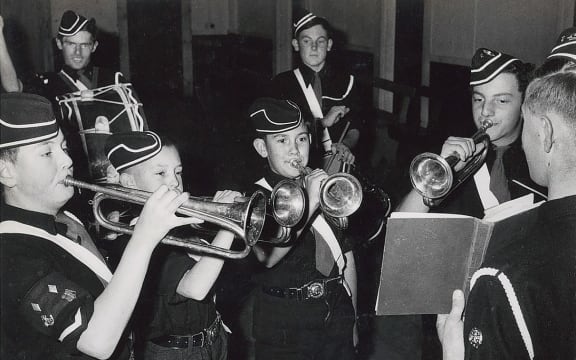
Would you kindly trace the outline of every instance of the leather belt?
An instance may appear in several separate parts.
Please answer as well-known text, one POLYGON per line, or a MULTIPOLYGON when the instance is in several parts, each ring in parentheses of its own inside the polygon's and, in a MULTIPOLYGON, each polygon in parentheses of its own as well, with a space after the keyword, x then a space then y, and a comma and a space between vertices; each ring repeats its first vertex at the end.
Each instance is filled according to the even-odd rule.
POLYGON ((202 331, 192 335, 165 335, 151 339, 150 341, 159 346, 175 349, 182 349, 190 347, 203 347, 212 345, 217 336, 218 336, 221 322, 220 314, 217 314, 217 317, 211 325, 202 331))
POLYGON ((277 297, 284 298, 294 299, 301 301, 312 299, 322 299, 336 286, 342 283, 342 278, 340 275, 339 277, 315 280, 309 282, 301 287, 285 288, 269 286, 262 286, 262 290, 265 294, 277 297))

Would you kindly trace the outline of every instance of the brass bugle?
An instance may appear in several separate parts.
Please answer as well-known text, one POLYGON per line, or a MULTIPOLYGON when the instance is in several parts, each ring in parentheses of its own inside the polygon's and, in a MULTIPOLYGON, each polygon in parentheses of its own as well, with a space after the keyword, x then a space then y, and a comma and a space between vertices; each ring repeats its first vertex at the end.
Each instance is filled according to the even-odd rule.
POLYGON ((285 179, 281 181, 272 189, 269 201, 269 204, 275 221, 279 226, 277 234, 272 237, 261 238, 259 241, 274 244, 283 244, 290 241, 293 227, 300 223, 305 214, 306 208, 306 197, 304 191, 299 184, 292 180, 285 179))
MULTIPOLYGON (((266 209, 266 195, 261 191, 255 191, 246 202, 220 203, 211 201, 205 198, 191 197, 182 204, 176 211, 180 215, 195 217, 206 222, 214 224, 223 229, 230 231, 243 240, 245 245, 244 249, 238 251, 220 248, 212 245, 197 237, 183 239, 174 237, 169 235, 162 239, 163 244, 183 247, 198 253, 218 256, 230 259, 239 259, 245 257, 259 238, 264 225, 266 209)), ((96 221, 104 227, 112 231, 125 234, 132 234, 133 229, 130 225, 109 221, 102 212, 100 204, 103 200, 110 199, 120 200, 130 203, 142 205, 147 201, 151 193, 144 191, 123 187, 118 185, 100 186, 84 182, 68 176, 63 183, 67 186, 72 186, 93 191, 95 194, 92 205, 96 221)))
MULTIPOLYGON (((362 187, 359 181, 353 176, 347 173, 341 172, 328 176, 322 183, 320 190, 320 205, 322 212, 330 218, 336 220, 336 224, 339 228, 344 229, 348 226, 347 216, 353 214, 360 206, 363 198, 362 187)), ((290 162, 290 165, 298 170, 302 176, 310 174, 312 170, 302 165, 299 160, 295 159, 290 162)))
POLYGON ((455 173, 453 169, 460 159, 457 154, 450 155, 445 158, 439 155, 428 152, 420 154, 412 160, 409 171, 413 188, 422 196, 425 204, 430 207, 437 206, 471 175, 475 173, 484 162, 490 141, 489 137, 485 131, 493 125, 491 120, 486 119, 482 123, 481 127, 471 137, 475 144, 484 142, 484 149, 467 162, 463 169, 455 173))

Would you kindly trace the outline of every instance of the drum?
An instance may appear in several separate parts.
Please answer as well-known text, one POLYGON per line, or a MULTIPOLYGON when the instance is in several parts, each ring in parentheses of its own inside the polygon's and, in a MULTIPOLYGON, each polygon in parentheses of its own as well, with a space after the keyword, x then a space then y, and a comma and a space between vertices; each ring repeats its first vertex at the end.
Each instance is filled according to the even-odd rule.
POLYGON ((72 153, 76 168, 88 168, 90 179, 95 182, 105 182, 108 168, 110 164, 106 156, 104 149, 107 137, 113 133, 131 131, 142 131, 148 129, 144 115, 142 105, 137 98, 130 83, 119 83, 119 73, 117 73, 115 84, 89 90, 83 90, 58 96, 57 98, 64 129, 71 151, 78 151, 75 147, 82 147, 85 157, 81 162, 87 161, 87 164, 76 163, 79 157, 72 153))

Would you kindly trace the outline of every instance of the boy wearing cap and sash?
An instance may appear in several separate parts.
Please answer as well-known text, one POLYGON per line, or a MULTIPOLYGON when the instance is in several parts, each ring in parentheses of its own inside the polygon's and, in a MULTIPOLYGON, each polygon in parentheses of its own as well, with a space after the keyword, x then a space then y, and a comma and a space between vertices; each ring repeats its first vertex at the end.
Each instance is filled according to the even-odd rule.
MULTIPOLYGON (((258 244, 254 247, 254 254, 267 269, 252 276, 256 287, 254 291, 253 332, 256 359, 288 359, 303 358, 326 359, 354 359, 354 334, 356 295, 356 270, 351 245, 343 242, 342 234, 330 226, 319 212, 320 183, 328 177, 322 169, 315 169, 309 175, 301 176, 298 170, 291 165, 291 161, 299 161, 304 167, 308 162, 310 143, 310 134, 297 105, 291 101, 268 98, 256 99, 249 109, 250 117, 257 135, 253 145, 258 154, 267 160, 268 168, 265 176, 256 182, 257 187, 269 192, 282 179, 297 179, 303 183, 307 194, 308 213, 302 223, 292 230, 292 238, 286 246, 269 246, 258 244)), ((263 240, 272 234, 262 235, 263 240)))
MULTIPOLYGON (((62 130, 70 148, 70 154, 75 164, 75 177, 84 180, 92 181, 101 179, 90 179, 88 162, 93 160, 88 157, 90 152, 95 150, 89 147, 85 150, 79 128, 78 120, 73 112, 60 111, 57 97, 67 94, 95 89, 126 82, 123 75, 119 72, 103 67, 95 66, 91 60, 99 45, 97 38, 98 29, 94 18, 89 19, 71 10, 66 10, 62 16, 55 41, 57 46, 60 51, 63 63, 59 71, 38 74, 30 81, 24 83, 24 92, 39 94, 52 102, 59 125, 62 130)), ((96 107, 103 102, 94 102, 93 110, 83 116, 98 120, 99 115, 111 116, 96 107)), ((94 131, 110 132, 108 121, 99 122, 94 121, 94 131)), ((142 117, 143 129, 147 128, 146 122, 142 113, 138 113, 142 117)), ((119 96, 117 99, 111 98, 120 104, 124 101, 119 96)), ((131 96, 137 100, 136 93, 132 90, 131 96)), ((126 127, 125 131, 134 130, 126 127)), ((121 118, 117 124, 122 124, 121 118)), ((110 95, 115 94, 111 90, 110 95)), ((83 130, 87 130, 85 125, 83 130)))
POLYGON ((62 16, 55 41, 58 48, 61 52, 63 64, 59 71, 39 74, 29 85, 25 84, 25 91, 39 93, 54 103, 57 96, 72 92, 97 88, 115 83, 115 72, 108 69, 95 66, 92 62, 92 56, 98 47, 97 30, 95 19, 88 19, 82 15, 68 9, 62 16))
POLYGON ((291 100, 299 106, 307 122, 310 124, 313 137, 311 165, 322 164, 323 157, 338 153, 344 162, 353 163, 355 158, 351 151, 358 143, 362 119, 360 119, 360 104, 358 91, 354 76, 336 67, 327 61, 327 56, 333 45, 332 28, 326 19, 315 15, 309 12, 298 9, 294 16, 292 47, 299 55, 301 63, 296 69, 280 73, 272 79, 270 96, 275 98, 291 100), (344 131, 344 137, 339 141, 344 131))
POLYGON ((18 93, 0 94, 0 181, 2 188, 0 235, 1 298, 0 302, 1 324, 0 355, 2 359, 130 359, 130 339, 125 328, 136 303, 153 250, 157 244, 172 227, 195 223, 197 219, 176 217, 174 212, 187 198, 187 193, 180 194, 164 186, 152 195, 146 204, 115 273, 111 273, 86 232, 77 232, 82 226, 75 226, 76 236, 69 238, 70 230, 56 221, 56 216, 67 217, 67 222, 74 221, 68 214, 61 214, 61 208, 72 197, 74 189, 63 184, 64 179, 72 174, 72 161, 68 155, 65 140, 57 124, 49 101, 36 95, 18 93))
MULTIPOLYGON (((135 314, 135 319, 138 329, 137 337, 143 340, 143 359, 149 360, 170 358, 227 360, 227 333, 215 306, 213 286, 224 264, 224 259, 207 255, 196 256, 181 248, 169 246, 161 246, 155 250, 138 307, 135 314)), ((127 132, 112 134, 107 140, 105 150, 112 167, 109 172, 111 176, 109 182, 118 182, 125 187, 151 192, 163 185, 178 192, 183 192, 182 173, 182 163, 176 146, 166 138, 162 138, 153 132, 127 132), (112 179, 116 171, 117 180, 112 179)), ((228 250, 234 241, 234 233, 221 229, 211 243, 214 246, 228 250)), ((228 190, 217 192, 213 201, 231 203, 237 197, 241 197, 240 193, 228 190)), ((124 247, 125 235, 113 240, 117 247, 124 247)), ((179 229, 185 236, 185 229, 179 229)), ((116 252, 122 254, 122 248, 116 252)))
MULTIPOLYGON (((486 132, 491 140, 484 165, 432 211, 446 213, 454 213, 483 218, 485 210, 507 201, 531 193, 535 194, 535 201, 545 199, 545 189, 535 184, 530 178, 526 161, 522 148, 520 135, 522 128, 521 108, 523 97, 533 69, 533 65, 525 63, 514 57, 494 50, 479 48, 472 58, 470 82, 472 97, 472 112, 475 125, 479 129, 486 120, 493 124, 486 132)), ((444 143, 440 154, 443 158, 456 153, 461 161, 455 166, 455 170, 461 169, 467 161, 483 149, 483 144, 475 144, 471 138, 463 138, 450 136, 444 143)), ((427 212, 431 209, 423 203, 421 195, 413 189, 402 201, 396 211, 410 211, 427 212)))

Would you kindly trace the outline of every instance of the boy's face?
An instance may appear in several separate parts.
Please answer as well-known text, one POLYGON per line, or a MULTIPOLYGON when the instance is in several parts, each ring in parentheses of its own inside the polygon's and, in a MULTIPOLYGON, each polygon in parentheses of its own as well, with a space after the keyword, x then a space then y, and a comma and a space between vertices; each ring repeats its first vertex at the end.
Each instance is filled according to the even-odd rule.
POLYGON ((501 73, 488 83, 473 87, 472 104, 473 116, 475 124, 479 129, 484 120, 488 119, 493 122, 493 126, 486 131, 494 145, 498 146, 503 146, 511 144, 519 137, 521 129, 521 113, 522 95, 518 89, 518 81, 514 74, 506 73, 501 73))
POLYGON ((182 174, 182 163, 177 149, 173 146, 163 146, 160 152, 155 156, 141 163, 129 168, 120 176, 121 184, 126 187, 134 188, 145 191, 152 192, 156 191, 161 185, 165 185, 174 190, 183 191, 182 174))
POLYGON ((302 124, 300 126, 292 130, 276 134, 266 135, 264 139, 259 138, 254 140, 254 146, 256 150, 263 158, 267 158, 269 165, 273 172, 287 178, 297 178, 300 174, 297 169, 290 165, 291 161, 296 160, 300 161, 303 166, 307 165, 309 155, 310 141, 309 133, 306 125, 302 124))
POLYGON ((73 173, 72 161, 68 154, 67 146, 61 131, 57 137, 43 142, 19 147, 15 163, 8 161, 2 161, 2 182, 5 188, 9 188, 7 198, 7 202, 11 205, 30 210, 55 215, 74 194, 74 187, 66 186, 62 183, 65 178, 73 173))
POLYGON ((317 72, 323 68, 326 60, 327 52, 330 51, 333 43, 331 39, 328 38, 327 32, 322 25, 318 24, 302 31, 298 34, 298 38, 292 40, 292 44, 295 51, 299 52, 301 60, 305 65, 317 72))
POLYGON ((87 31, 81 31, 76 34, 68 37, 66 36, 61 39, 56 39, 57 46, 62 52, 64 63, 75 70, 80 70, 86 68, 90 62, 92 53, 97 49, 98 42, 93 40, 93 37, 91 33, 87 31))

